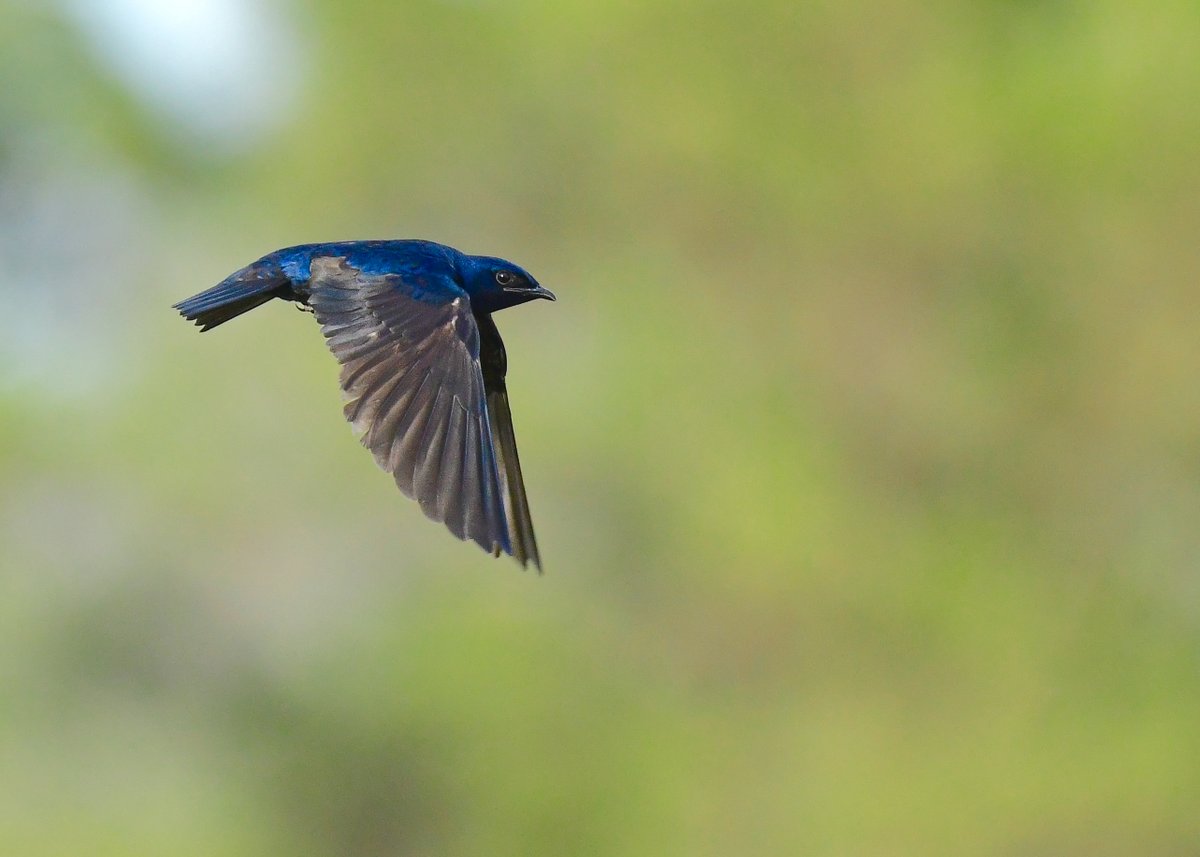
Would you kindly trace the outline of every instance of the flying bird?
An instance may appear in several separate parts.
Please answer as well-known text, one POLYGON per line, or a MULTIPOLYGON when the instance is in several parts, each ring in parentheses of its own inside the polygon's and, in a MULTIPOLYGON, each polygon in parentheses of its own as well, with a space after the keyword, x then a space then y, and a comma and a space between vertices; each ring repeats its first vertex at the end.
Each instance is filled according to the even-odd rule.
POLYGON ((521 267, 500 258, 468 255, 448 246, 421 240, 378 240, 301 245, 272 252, 204 291, 173 306, 205 332, 275 298, 296 302, 314 315, 339 365, 345 415, 379 464, 431 519, 442 522, 458 538, 472 540, 496 556, 503 553, 542 569, 519 461, 505 381, 507 366, 505 348, 491 314, 536 299, 556 299, 521 267))

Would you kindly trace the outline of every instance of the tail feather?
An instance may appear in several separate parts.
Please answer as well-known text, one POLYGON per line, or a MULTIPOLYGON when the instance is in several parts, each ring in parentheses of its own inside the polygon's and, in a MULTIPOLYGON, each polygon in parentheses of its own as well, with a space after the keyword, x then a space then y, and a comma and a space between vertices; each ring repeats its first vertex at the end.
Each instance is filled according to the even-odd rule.
POLYGON ((290 281, 275 261, 261 260, 233 274, 216 286, 173 305, 183 317, 194 322, 203 330, 209 330, 276 297, 292 297, 290 281))

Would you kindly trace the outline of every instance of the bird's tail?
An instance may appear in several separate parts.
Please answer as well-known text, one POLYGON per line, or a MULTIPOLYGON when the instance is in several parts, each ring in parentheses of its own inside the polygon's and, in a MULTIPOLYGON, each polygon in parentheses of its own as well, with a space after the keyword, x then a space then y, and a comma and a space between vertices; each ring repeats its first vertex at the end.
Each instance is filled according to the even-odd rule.
POLYGON ((194 322, 203 330, 209 330, 276 297, 286 297, 291 296, 289 279, 275 260, 262 259, 236 272, 217 285, 174 305, 181 315, 194 322))

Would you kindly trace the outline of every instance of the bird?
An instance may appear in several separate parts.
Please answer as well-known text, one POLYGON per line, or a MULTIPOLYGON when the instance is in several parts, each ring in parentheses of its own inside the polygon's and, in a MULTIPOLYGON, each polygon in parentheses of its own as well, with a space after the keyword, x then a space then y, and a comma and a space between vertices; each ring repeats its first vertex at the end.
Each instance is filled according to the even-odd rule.
POLYGON ((402 493, 417 501, 428 518, 443 523, 457 538, 473 541, 496 557, 507 553, 525 568, 531 563, 540 574, 541 564, 519 459, 506 385, 507 356, 492 313, 538 299, 557 299, 525 270, 502 258, 466 254, 449 246, 423 239, 345 241, 299 245, 271 252, 207 289, 172 306, 205 332, 274 299, 292 301, 314 316, 339 365, 345 416, 381 468, 391 474, 402 493))

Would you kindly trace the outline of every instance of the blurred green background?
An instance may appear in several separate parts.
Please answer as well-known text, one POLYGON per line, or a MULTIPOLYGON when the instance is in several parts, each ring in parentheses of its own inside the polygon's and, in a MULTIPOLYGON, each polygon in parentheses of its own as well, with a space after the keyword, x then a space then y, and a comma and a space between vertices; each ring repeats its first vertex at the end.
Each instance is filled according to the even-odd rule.
POLYGON ((6 3, 0 22, 0 855, 1191 855, 1200 853, 1200 248, 1200 7, 1194 2, 679 3, 62 0, 6 3), (520 262, 560 297, 499 316, 511 359, 510 390, 547 574, 540 579, 448 536, 397 493, 343 423, 335 364, 310 318, 276 304, 202 337, 168 308, 265 252, 291 243, 365 237, 425 237, 520 262))

